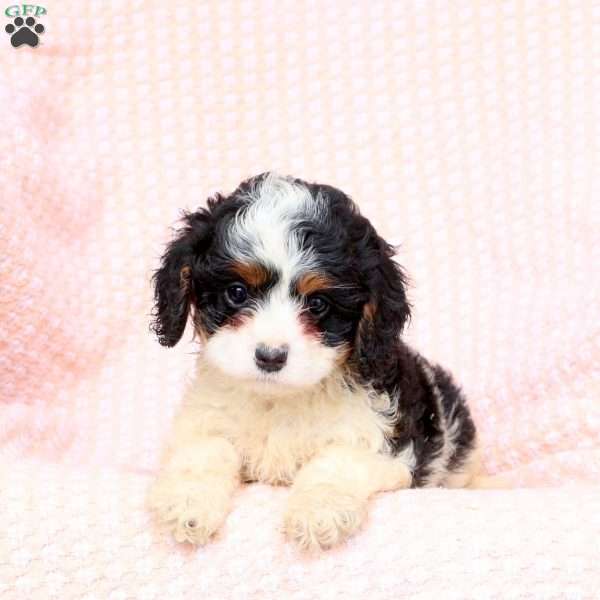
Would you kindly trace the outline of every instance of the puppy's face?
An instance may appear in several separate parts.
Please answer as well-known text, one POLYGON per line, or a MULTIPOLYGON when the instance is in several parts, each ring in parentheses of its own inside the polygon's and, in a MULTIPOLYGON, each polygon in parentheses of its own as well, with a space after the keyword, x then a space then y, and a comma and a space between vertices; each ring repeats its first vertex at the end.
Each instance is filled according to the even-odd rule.
POLYGON ((209 200, 208 208, 186 216, 186 227, 169 247, 160 270, 155 275, 157 307, 154 327, 162 344, 173 345, 181 337, 189 310, 192 314, 195 327, 204 344, 204 357, 223 374, 239 380, 291 387, 314 385, 337 369, 360 363, 359 348, 366 345, 379 326, 376 317, 390 301, 394 302, 395 321, 382 326, 394 328, 397 335, 408 314, 401 271, 390 260, 391 251, 343 193, 333 188, 267 174, 246 181, 230 196, 209 200))

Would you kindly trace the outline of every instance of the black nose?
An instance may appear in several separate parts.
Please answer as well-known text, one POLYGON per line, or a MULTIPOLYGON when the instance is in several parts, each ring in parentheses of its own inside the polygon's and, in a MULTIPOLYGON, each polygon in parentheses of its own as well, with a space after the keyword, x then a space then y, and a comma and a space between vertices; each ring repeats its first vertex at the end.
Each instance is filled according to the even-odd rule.
POLYGON ((276 372, 282 369, 286 363, 288 354, 288 346, 284 345, 279 347, 270 347, 260 343, 256 348, 255 353, 255 362, 260 369, 266 372, 276 372))

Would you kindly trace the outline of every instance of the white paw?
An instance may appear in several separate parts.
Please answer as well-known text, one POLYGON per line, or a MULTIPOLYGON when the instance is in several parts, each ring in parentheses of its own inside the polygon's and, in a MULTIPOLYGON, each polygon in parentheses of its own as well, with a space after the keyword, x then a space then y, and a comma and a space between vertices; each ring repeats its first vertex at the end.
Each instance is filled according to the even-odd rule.
POLYGON ((297 490, 292 492, 284 518, 284 532, 287 537, 297 543, 302 549, 311 551, 327 549, 337 545, 344 541, 359 529, 366 516, 366 503, 348 494, 341 491, 334 486, 324 484, 305 490, 297 490))
POLYGON ((229 511, 230 499, 229 494, 217 484, 207 481, 189 480, 181 476, 162 476, 155 482, 150 491, 148 499, 149 508, 155 513, 160 524, 171 533, 177 542, 188 542, 198 545, 205 545, 222 525, 229 511))

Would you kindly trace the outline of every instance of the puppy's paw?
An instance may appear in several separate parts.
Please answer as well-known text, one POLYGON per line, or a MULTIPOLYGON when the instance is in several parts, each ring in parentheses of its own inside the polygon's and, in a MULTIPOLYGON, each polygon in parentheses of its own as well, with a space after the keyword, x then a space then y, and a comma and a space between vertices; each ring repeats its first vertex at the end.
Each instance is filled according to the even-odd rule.
POLYGON ((360 527, 366 516, 366 503, 332 485, 323 484, 304 490, 295 490, 290 497, 284 520, 284 532, 287 537, 295 542, 304 550, 312 551, 328 549, 339 544, 347 539, 360 527))
POLYGON ((229 510, 230 500, 229 494, 216 482, 207 481, 189 480, 181 476, 162 476, 153 484, 148 497, 148 508, 154 512, 161 526, 172 534, 176 542, 187 542, 197 545, 205 545, 217 531, 223 523, 229 510))

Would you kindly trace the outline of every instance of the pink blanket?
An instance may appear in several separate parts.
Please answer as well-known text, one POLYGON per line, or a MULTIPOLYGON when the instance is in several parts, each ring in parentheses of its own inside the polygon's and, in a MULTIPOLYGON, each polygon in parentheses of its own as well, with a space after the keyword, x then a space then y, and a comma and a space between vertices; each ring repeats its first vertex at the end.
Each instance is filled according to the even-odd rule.
POLYGON ((45 2, 39 46, 13 48, 6 33, 0 43, 0 196, 0 598, 176 599, 181 598, 597 598, 600 587, 600 274, 600 84, 595 72, 600 51, 599 6, 594 3, 453 2, 452 6, 417 2, 123 2, 52 1, 45 2), (487 471, 505 474, 516 489, 497 491, 404 491, 375 498, 367 528, 347 545, 318 559, 304 558, 283 540, 278 527, 287 490, 254 485, 241 490, 226 527, 214 544, 194 551, 163 539, 151 528, 142 500, 194 358, 189 340, 173 350, 161 349, 148 332, 151 297, 149 278, 181 208, 199 206, 213 190, 231 190, 242 178, 269 169, 330 183, 348 191, 385 236, 400 246, 399 258, 412 276, 413 321, 407 336, 420 351, 448 366, 465 386, 481 433, 487 471))

